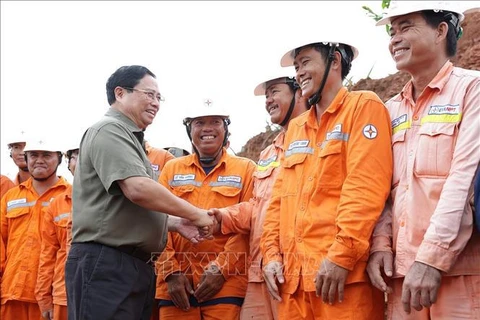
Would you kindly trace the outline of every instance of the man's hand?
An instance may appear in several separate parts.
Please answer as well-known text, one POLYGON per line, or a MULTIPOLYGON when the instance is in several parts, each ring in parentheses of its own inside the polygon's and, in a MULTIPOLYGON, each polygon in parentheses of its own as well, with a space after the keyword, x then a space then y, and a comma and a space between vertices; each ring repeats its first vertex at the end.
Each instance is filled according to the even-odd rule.
POLYGON ((263 273, 267 288, 270 294, 275 300, 280 301, 282 300, 280 296, 280 291, 276 283, 276 279, 282 285, 285 281, 283 274, 283 266, 281 262, 275 261, 270 261, 263 269, 263 273))
POLYGON ((367 272, 372 283, 375 287, 384 292, 388 293, 392 293, 392 288, 387 285, 386 278, 392 277, 393 273, 393 254, 389 252, 379 251, 380 252, 375 252, 370 256, 367 267, 367 272))
POLYGON ((203 209, 198 209, 198 211, 197 218, 191 220, 192 224, 198 227, 199 229, 200 236, 205 238, 209 238, 212 236, 213 232, 213 227, 216 220, 207 213, 209 212, 203 209))
POLYGON ((213 238, 212 234, 208 235, 208 233, 202 233, 202 229, 197 227, 190 222, 189 220, 181 218, 177 226, 177 230, 176 231, 185 238, 189 240, 193 243, 198 243, 202 241, 207 239, 209 240, 213 239, 213 238))
POLYGON ((411 311, 411 307, 418 311, 422 310, 423 307, 428 308, 432 306, 436 301, 438 292, 441 282, 441 274, 439 270, 423 263, 415 261, 407 273, 403 283, 401 302, 402 301, 404 311, 409 315, 411 311))
POLYGON ((42 318, 48 320, 52 320, 54 319, 53 314, 53 309, 52 309, 42 312, 42 318))
POLYGON ((216 221, 216 223, 214 223, 213 232, 214 234, 217 233, 221 232, 221 229, 222 215, 225 214, 226 210, 225 209, 211 208, 208 212, 209 215, 214 217, 216 221))
POLYGON ((215 265, 211 265, 207 270, 205 270, 196 289, 194 294, 198 302, 202 302, 206 301, 210 299, 222 289, 225 279, 220 270, 215 265))
POLYGON ((344 296, 344 287, 346 279, 348 274, 348 270, 339 266, 334 263, 329 261, 328 259, 324 259, 320 267, 314 280, 316 284, 316 294, 318 298, 321 295, 323 302, 328 302, 331 306, 335 301, 335 296, 338 291, 338 300, 340 303, 343 302, 344 296))
POLYGON ((193 294, 194 292, 191 285, 189 280, 184 274, 180 273, 174 273, 167 276, 166 280, 168 287, 168 292, 172 300, 176 306, 186 312, 190 307, 189 299, 189 295, 193 294))

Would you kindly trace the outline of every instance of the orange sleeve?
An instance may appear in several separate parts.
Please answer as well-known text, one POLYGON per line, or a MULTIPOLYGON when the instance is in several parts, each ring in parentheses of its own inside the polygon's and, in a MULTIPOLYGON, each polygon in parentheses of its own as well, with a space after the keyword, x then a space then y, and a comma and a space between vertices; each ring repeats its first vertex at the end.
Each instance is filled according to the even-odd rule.
POLYGON ((41 245, 37 278, 35 290, 35 296, 41 311, 42 312, 53 309, 52 291, 52 287, 56 258, 56 254, 60 247, 56 234, 55 226, 53 222, 53 215, 52 211, 54 208, 55 201, 43 210, 43 218, 41 221, 40 233, 41 231, 41 245))
POLYGON ((8 237, 8 222, 6 218, 6 200, 3 196, 1 199, 0 217, 1 223, 0 229, 1 245, 0 250, 2 250, 1 254, 0 255, 0 279, 2 278, 3 272, 5 268, 6 262, 7 239, 8 237))
POLYGON ((15 187, 15 185, 7 176, 1 175, 0 178, 0 198, 2 198, 5 193, 10 189, 14 187, 15 187))
POLYGON ((283 262, 282 256, 281 256, 279 244, 280 234, 280 209, 281 201, 280 192, 283 181, 283 171, 281 167, 274 184, 272 195, 268 209, 267 209, 263 226, 263 231, 260 242, 260 246, 263 257, 263 265, 266 265, 270 262, 274 261, 283 262))
POLYGON ((391 143, 391 131, 390 118, 386 108, 377 97, 369 96, 362 94, 361 101, 357 103, 352 122, 351 133, 347 146, 346 177, 343 184, 337 209, 337 235, 327 254, 327 258, 334 263, 352 271, 358 260, 368 252, 373 229, 383 209, 390 190, 393 167, 391 143))
POLYGON ((251 198, 248 202, 242 202, 222 209, 223 213, 222 215, 221 230, 222 234, 236 233, 245 234, 249 234, 251 229, 251 221, 255 199, 251 198))

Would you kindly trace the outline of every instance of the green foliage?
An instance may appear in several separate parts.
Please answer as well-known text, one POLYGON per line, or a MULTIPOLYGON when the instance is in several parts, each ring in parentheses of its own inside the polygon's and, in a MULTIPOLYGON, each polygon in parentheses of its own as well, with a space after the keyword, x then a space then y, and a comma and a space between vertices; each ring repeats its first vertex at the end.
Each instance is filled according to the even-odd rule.
MULTIPOLYGON (((383 12, 380 14, 375 13, 372 9, 367 6, 362 6, 362 7, 366 12, 368 16, 372 18, 377 22, 381 19, 382 19, 385 14, 385 12, 383 12)), ((388 9, 390 5, 391 0, 382 0, 381 6, 382 8, 382 10, 388 9)), ((390 33, 390 26, 388 25, 386 25, 386 31, 389 35, 390 33)))

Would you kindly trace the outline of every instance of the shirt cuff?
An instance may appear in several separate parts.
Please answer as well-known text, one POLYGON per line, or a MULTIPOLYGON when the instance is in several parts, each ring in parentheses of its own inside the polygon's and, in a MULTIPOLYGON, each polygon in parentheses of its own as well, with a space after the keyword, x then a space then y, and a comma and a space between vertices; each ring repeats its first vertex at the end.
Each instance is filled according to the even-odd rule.
POLYGON ((444 272, 448 272, 455 263, 457 259, 458 254, 434 244, 430 243, 426 241, 423 241, 418 250, 415 261, 423 263, 444 272))

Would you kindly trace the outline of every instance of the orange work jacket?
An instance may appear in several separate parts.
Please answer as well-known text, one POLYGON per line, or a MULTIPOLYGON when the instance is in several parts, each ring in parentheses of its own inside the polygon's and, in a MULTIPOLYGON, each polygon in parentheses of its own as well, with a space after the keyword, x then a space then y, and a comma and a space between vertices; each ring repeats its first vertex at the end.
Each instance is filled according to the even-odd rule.
POLYGON ((1 234, 6 250, 6 261, 1 284, 1 303, 3 304, 9 300, 14 300, 37 303, 35 296, 35 288, 37 279, 41 242, 40 227, 43 213, 42 212, 43 208, 47 207, 54 198, 67 190, 69 184, 64 178, 60 177, 56 184, 39 196, 33 187, 31 178, 18 186, 9 190, 1 200, 0 214, 1 220, 1 234))
POLYGON ((155 173, 159 176, 163 168, 167 162, 173 159, 175 159, 175 156, 166 150, 153 147, 147 142, 145 142, 145 147, 147 156, 151 163, 152 168, 155 173))
MULTIPOLYGON (((205 268, 214 263, 221 271, 226 280, 222 288, 212 299, 224 297, 244 297, 247 283, 246 266, 246 259, 248 252, 248 239, 246 235, 237 234, 233 235, 215 235, 215 239, 204 241, 198 244, 194 244, 175 233, 169 233, 167 247, 158 259, 157 266, 157 284, 156 299, 171 300, 167 291, 168 287, 164 280, 169 275, 174 272, 181 271, 192 281, 193 289, 197 286, 205 268)), ((201 208, 223 207, 244 201, 248 201, 252 196, 253 184, 253 173, 255 169, 255 163, 249 159, 228 155, 225 148, 220 161, 210 173, 206 176, 196 154, 178 158, 167 163, 162 172, 159 181, 174 194, 201 208)))
POLYGON ((13 181, 10 180, 7 176, 1 175, 0 176, 0 198, 2 198, 5 193, 10 189, 16 186, 13 181))
POLYGON ((274 186, 271 203, 267 210, 261 242, 264 264, 277 260, 284 264, 285 283, 280 287, 283 293, 293 294, 297 290, 301 276, 306 293, 315 291, 314 279, 324 258, 348 270, 347 283, 367 281, 365 270, 369 252, 369 240, 376 222, 380 215, 389 193, 392 175, 392 161, 390 117, 383 103, 372 91, 348 92, 346 88, 342 88, 322 115, 320 121, 317 120, 316 107, 291 120, 286 134, 284 147, 285 157, 281 164, 281 169, 274 186))
POLYGON ((37 281, 35 291, 35 295, 42 312, 53 309, 53 304, 67 306, 67 301, 65 283, 65 270, 67 238, 67 229, 68 225, 71 220, 72 197, 72 190, 70 185, 66 192, 56 197, 49 206, 44 209, 41 225, 41 245, 39 267, 37 281))

